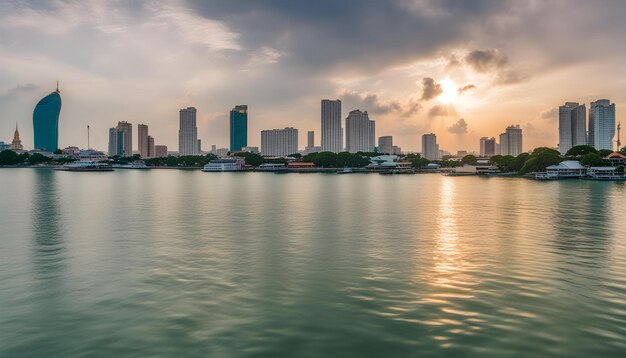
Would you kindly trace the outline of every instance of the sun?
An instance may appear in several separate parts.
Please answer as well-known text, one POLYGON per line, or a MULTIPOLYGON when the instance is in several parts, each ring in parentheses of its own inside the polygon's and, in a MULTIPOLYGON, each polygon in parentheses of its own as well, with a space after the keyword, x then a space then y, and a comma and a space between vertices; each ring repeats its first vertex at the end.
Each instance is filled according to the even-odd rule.
POLYGON ((451 79, 447 78, 440 82, 442 93, 438 97, 439 101, 445 104, 448 104, 452 102, 457 98, 458 94, 458 89, 455 83, 451 79))

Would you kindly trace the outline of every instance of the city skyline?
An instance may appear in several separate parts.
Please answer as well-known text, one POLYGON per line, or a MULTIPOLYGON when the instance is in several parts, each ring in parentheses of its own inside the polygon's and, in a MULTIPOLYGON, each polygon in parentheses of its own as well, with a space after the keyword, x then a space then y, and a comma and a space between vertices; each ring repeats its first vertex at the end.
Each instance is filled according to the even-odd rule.
POLYGON ((91 125, 93 148, 106 149, 110 122, 148 123, 155 139, 171 148, 177 148, 177 109, 192 106, 198 108, 198 136, 206 143, 228 148, 228 110, 238 103, 250 105, 249 146, 260 146, 260 130, 292 126, 300 129, 300 142, 305 144, 307 130, 319 132, 319 98, 337 98, 343 101, 344 115, 355 109, 367 110, 377 123, 377 132, 395 136, 394 141, 408 151, 419 151, 421 134, 435 132, 443 149, 478 151, 479 137, 499 135, 489 130, 518 122, 527 134, 527 148, 558 145, 558 105, 572 99, 588 105, 599 98, 608 98, 620 108, 626 101, 622 88, 626 72, 622 65, 625 53, 618 45, 623 26, 619 18, 626 4, 611 2, 598 3, 474 2, 466 4, 451 2, 348 2, 336 7, 330 27, 322 15, 330 3, 320 2, 282 6, 274 2, 255 3, 241 9, 227 3, 169 2, 163 4, 99 2, 93 5, 58 2, 44 4, 27 2, 0 4, 2 36, 0 50, 0 105, 2 109, 0 132, 4 141, 10 140, 13 124, 19 122, 25 148, 33 148, 31 117, 36 101, 52 91, 57 80, 61 81, 64 100, 59 127, 59 146, 85 145, 84 127, 91 125), (579 25, 562 32, 562 25, 548 19, 584 14, 579 25), (373 27, 356 22, 357 14, 377 14, 384 25, 373 27), (257 20, 275 24, 272 30, 249 26, 257 20), (351 32, 342 35, 334 23, 350 24, 351 32), (588 51, 573 51, 582 42, 588 51), (516 21, 504 20, 512 12, 516 21), (398 38, 397 33, 416 34, 398 38))

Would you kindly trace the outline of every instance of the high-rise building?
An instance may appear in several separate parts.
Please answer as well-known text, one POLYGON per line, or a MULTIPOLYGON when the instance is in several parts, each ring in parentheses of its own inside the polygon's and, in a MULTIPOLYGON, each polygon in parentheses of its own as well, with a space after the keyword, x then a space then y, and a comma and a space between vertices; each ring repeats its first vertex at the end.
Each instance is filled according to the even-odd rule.
POLYGON ((14 134, 14 135, 10 148, 13 150, 23 150, 23 146, 20 137, 17 122, 16 124, 16 128, 14 134))
POLYGON ((148 137, 149 139, 148 130, 148 126, 144 124, 139 124, 138 127, 138 147, 139 153, 142 158, 146 158, 149 157, 149 146, 148 137))
POLYGON ((125 132, 116 128, 110 128, 109 131, 108 156, 125 156, 125 147, 126 143, 125 132))
POLYGON ((364 152, 373 152, 375 145, 375 121, 369 119, 367 111, 354 110, 350 112, 346 120, 346 151, 351 153, 364 152))
POLYGON ((422 157, 431 160, 437 160, 440 158, 439 151, 440 153, 439 147, 436 136, 433 132, 429 134, 424 134, 422 137, 422 157))
POLYGON ((230 112, 230 151, 240 151, 242 147, 247 147, 247 143, 248 105, 236 105, 230 112))
POLYGON ((132 124, 128 122, 124 121, 120 121, 117 126, 117 130, 124 133, 123 138, 124 142, 122 151, 118 152, 117 156, 118 155, 122 157, 130 157, 133 155, 132 146, 132 124))
POLYGON ((559 149, 562 154, 566 154, 573 146, 583 145, 587 143, 586 124, 586 110, 585 106, 575 102, 566 102, 565 105, 559 107, 559 149))
POLYGON ((393 137, 391 136, 383 136, 378 138, 378 151, 381 153, 390 154, 394 154, 393 137))
POLYGON ((341 116, 341 100, 333 100, 325 99, 321 101, 321 146, 322 151, 326 151, 338 153, 343 151, 343 132, 341 124, 342 119, 341 116))
POLYGON ((507 127, 504 133, 500 134, 500 154, 504 156, 507 155, 513 156, 515 157, 519 155, 523 152, 522 131, 519 125, 511 126, 507 127))
POLYGON ((314 131, 308 131, 307 134, 307 147, 313 147, 315 146, 314 141, 314 131))
POLYGON ((391 154, 397 155, 401 155, 402 153, 401 147, 393 145, 395 146, 391 147, 393 148, 393 153, 391 154))
POLYGON ((155 157, 155 142, 153 137, 152 136, 148 136, 148 148, 147 157, 150 158, 155 157))
POLYGON ((298 130, 294 128, 289 127, 282 129, 265 130, 261 131, 261 154, 264 156, 286 156, 298 152, 298 130))
POLYGON ((615 104, 606 99, 601 99, 594 102, 591 102, 589 110, 589 129, 588 144, 598 150, 606 149, 613 150, 613 139, 615 135, 615 128, 616 124, 615 115, 615 104))
POLYGON ((196 154, 199 155, 200 155, 202 151, 201 148, 201 139, 198 139, 197 142, 197 150, 196 154))
POLYGON ((480 156, 483 157, 489 157, 495 155, 497 152, 497 148, 496 139, 493 137, 482 137, 480 140, 480 156))
POLYGON ((217 150, 217 146, 214 144, 212 145, 211 146, 211 152, 212 154, 216 154, 217 150))
POLYGON ((61 98, 57 82, 57 88, 56 90, 39 101, 34 110, 33 115, 34 145, 34 149, 42 149, 49 152, 52 152, 58 149, 58 138, 59 134, 58 129, 59 116, 61 108, 61 98))
POLYGON ((168 155, 168 150, 167 146, 163 145, 155 145, 155 152, 154 157, 160 158, 163 157, 167 157, 168 155))
POLYGON ((188 108, 180 110, 179 127, 179 156, 194 155, 198 155, 198 143, 196 121, 196 116, 197 110, 193 107, 188 107, 188 108))

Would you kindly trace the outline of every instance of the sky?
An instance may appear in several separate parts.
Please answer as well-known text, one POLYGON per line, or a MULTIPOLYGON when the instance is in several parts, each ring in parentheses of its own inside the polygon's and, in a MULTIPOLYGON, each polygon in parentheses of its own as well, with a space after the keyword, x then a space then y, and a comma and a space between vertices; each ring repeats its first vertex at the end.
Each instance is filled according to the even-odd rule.
POLYGON ((32 111, 38 100, 54 90, 58 79, 63 102, 59 127, 59 146, 87 146, 86 126, 91 126, 91 147, 106 150, 109 128, 123 120, 133 122, 136 149, 136 124, 146 123, 156 143, 178 150, 178 110, 192 105, 198 109, 198 135, 207 151, 211 144, 228 147, 228 112, 237 104, 249 105, 248 145, 260 146, 260 130, 291 126, 299 129, 300 148, 306 145, 306 132, 313 129, 320 144, 320 99, 342 99, 342 116, 355 109, 367 110, 376 124, 376 136, 391 135, 403 151, 421 151, 421 134, 435 132, 441 148, 454 153, 458 150, 479 150, 479 137, 500 135, 508 125, 519 124, 524 132, 524 151, 540 146, 558 145, 558 106, 567 101, 586 103, 605 97, 616 103, 617 120, 626 101, 626 20, 626 1, 530 0, 448 0, 332 0, 298 1, 289 0, 71 1, 53 0, 23 1, 0 0, 0 140, 11 141, 16 122, 25 148, 33 147, 32 111))

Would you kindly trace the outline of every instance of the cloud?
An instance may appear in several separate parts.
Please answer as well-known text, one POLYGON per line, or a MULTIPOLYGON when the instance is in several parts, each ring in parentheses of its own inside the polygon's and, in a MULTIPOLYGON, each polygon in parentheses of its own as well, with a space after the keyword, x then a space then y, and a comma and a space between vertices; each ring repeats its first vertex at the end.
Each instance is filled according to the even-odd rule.
POLYGON ((382 102, 379 98, 377 94, 370 93, 362 94, 357 92, 344 90, 338 94, 339 98, 351 108, 358 108, 362 110, 366 110, 370 113, 375 114, 386 114, 388 113, 402 110, 402 106, 398 102, 392 101, 386 102, 382 102))
POLYGON ((428 77, 422 78, 422 83, 423 91, 421 99, 427 101, 437 97, 444 92, 440 84, 435 82, 432 78, 428 77))
POLYGON ((559 113, 559 109, 557 107, 553 107, 553 108, 548 109, 540 113, 539 118, 542 119, 547 119, 552 122, 552 121, 556 121, 558 118, 559 113))
POLYGON ((452 106, 448 105, 434 105, 428 112, 428 117, 432 118, 437 117, 445 117, 450 116, 456 114, 456 112, 452 106))
POLYGON ((464 134, 468 132, 468 125, 464 119, 460 118, 459 120, 449 127, 447 128, 448 132, 456 134, 464 134))
POLYGON ((490 71, 499 69, 505 66, 508 61, 507 57, 500 53, 500 51, 496 49, 489 49, 487 50, 476 50, 472 51, 465 56, 465 63, 467 64, 477 72, 482 73, 486 73, 490 71))
POLYGON ((18 85, 8 90, 3 94, 0 94, 0 101, 7 101, 16 97, 23 93, 29 93, 35 91, 39 89, 39 86, 36 85, 31 83, 28 83, 24 84, 18 85))
POLYGON ((477 87, 473 84, 468 84, 459 88, 458 89, 458 93, 461 94, 462 94, 468 91, 476 88, 477 87))

